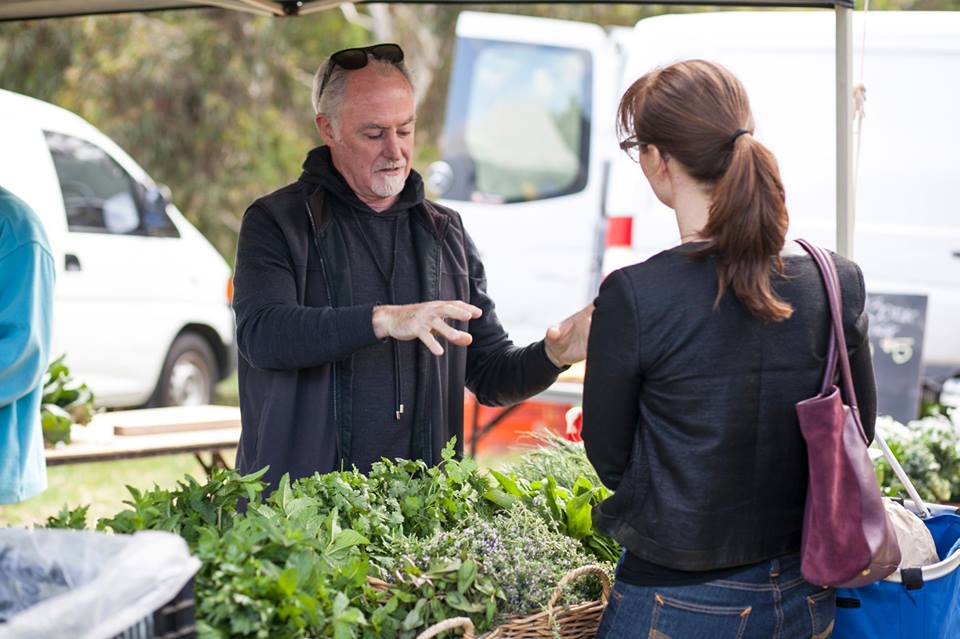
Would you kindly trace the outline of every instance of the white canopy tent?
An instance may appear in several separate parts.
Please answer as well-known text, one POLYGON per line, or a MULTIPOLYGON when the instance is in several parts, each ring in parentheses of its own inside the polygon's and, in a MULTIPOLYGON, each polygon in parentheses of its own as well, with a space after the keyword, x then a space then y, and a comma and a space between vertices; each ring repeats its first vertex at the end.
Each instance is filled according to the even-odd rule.
MULTIPOLYGON (((836 126, 836 249, 839 254, 849 257, 853 256, 853 237, 855 218, 852 128, 853 114, 853 95, 852 0, 707 0, 701 3, 688 0, 658 0, 648 3, 685 5, 814 8, 834 9, 836 18, 835 41, 836 126)), ((179 9, 219 8, 277 17, 290 17, 307 15, 342 5, 345 0, 0 0, 0 21, 29 20, 44 18, 179 9)), ((423 0, 388 0, 395 2, 423 2, 423 0)), ((425 0, 433 4, 443 3, 448 0, 425 0)), ((519 0, 510 4, 526 3, 532 0, 519 0)), ((579 0, 564 0, 568 3, 579 0)))

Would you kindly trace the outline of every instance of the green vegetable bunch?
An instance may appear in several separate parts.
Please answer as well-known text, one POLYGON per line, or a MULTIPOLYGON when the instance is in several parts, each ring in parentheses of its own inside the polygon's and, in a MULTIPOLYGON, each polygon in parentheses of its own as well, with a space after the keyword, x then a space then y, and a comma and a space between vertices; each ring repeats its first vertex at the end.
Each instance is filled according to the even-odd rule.
POLYGON ((62 529, 83 530, 87 528, 86 520, 89 508, 89 505, 79 507, 72 509, 64 505, 58 513, 58 514, 47 518, 45 527, 52 529, 62 529))
POLYGON ((243 499, 256 505, 266 484, 259 480, 267 472, 267 467, 244 477, 232 470, 216 469, 206 484, 201 484, 191 476, 185 476, 172 491, 157 487, 143 492, 129 485, 127 489, 133 499, 123 502, 132 507, 110 518, 100 519, 97 524, 97 530, 109 529, 116 533, 130 534, 143 530, 157 530, 171 532, 182 536, 192 548, 205 529, 221 534, 227 531, 237 518, 237 510, 243 499))
POLYGON ((62 355, 49 365, 44 375, 41 408, 41 421, 44 440, 47 445, 53 445, 59 442, 71 443, 71 427, 74 423, 82 425, 88 424, 94 413, 94 395, 86 385, 78 382, 71 377, 70 370, 64 363, 65 355, 62 355))
POLYGON ((298 480, 292 489, 299 495, 319 503, 320 507, 328 510, 336 508, 347 525, 369 538, 372 553, 383 555, 387 564, 395 539, 400 536, 426 537, 439 528, 450 528, 474 512, 490 512, 493 508, 482 496, 489 488, 489 481, 478 472, 477 463, 471 459, 456 460, 452 440, 442 451, 442 463, 434 468, 419 460, 383 460, 374 464, 367 477, 355 470, 324 474, 298 480))
POLYGON ((368 634, 363 631, 369 626, 363 610, 377 606, 377 593, 365 584, 368 567, 363 546, 368 540, 354 530, 340 527, 336 511, 323 516, 314 508, 305 507, 284 515, 270 505, 258 504, 251 507, 221 535, 213 526, 203 526, 192 549, 203 564, 196 578, 198 636, 220 639, 233 637, 282 638, 294 639, 307 636, 344 638, 375 635, 379 628, 368 634))

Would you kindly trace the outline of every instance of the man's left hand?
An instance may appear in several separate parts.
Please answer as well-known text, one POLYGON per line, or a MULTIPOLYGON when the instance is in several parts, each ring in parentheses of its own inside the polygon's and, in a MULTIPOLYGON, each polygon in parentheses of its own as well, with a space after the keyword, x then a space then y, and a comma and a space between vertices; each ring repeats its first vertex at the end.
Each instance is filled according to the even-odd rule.
POLYGON ((591 303, 585 307, 556 325, 552 326, 547 330, 545 340, 545 352, 552 363, 559 368, 565 367, 585 359, 591 319, 594 307, 591 303))

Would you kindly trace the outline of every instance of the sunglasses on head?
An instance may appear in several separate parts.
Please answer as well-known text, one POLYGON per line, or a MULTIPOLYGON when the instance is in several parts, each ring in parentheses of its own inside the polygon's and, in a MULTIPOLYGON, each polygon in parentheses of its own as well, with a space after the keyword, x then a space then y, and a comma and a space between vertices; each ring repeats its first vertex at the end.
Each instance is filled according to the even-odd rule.
POLYGON ((332 54, 329 59, 317 96, 318 102, 323 93, 324 89, 332 74, 334 68, 338 66, 346 70, 356 70, 365 67, 368 63, 370 57, 396 65, 403 61, 404 55, 400 46, 393 43, 383 43, 369 46, 343 49, 332 54))

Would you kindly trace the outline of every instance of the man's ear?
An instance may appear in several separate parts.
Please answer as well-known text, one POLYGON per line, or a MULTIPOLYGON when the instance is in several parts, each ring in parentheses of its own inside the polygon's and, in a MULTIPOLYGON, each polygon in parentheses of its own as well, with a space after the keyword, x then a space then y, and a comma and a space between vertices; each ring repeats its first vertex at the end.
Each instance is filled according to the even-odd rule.
POLYGON ((317 114, 315 120, 316 125, 318 130, 325 142, 329 145, 336 142, 336 138, 334 128, 332 122, 323 114, 317 114))

